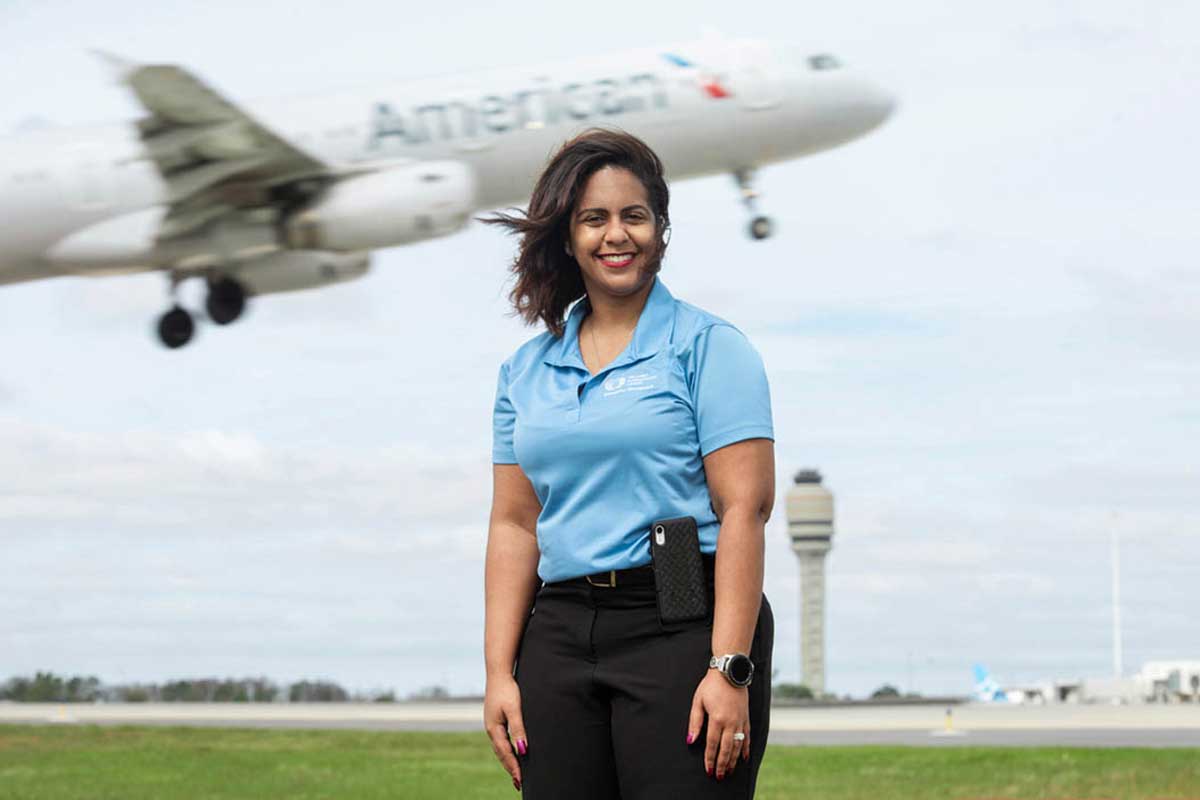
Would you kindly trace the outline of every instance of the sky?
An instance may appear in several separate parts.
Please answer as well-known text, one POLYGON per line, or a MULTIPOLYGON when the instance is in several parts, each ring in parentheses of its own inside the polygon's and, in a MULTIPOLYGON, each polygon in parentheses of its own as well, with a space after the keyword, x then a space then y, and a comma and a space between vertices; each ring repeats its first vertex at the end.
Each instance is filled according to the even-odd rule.
MULTIPOLYGON (((673 239, 661 277, 675 295, 735 323, 763 354, 773 397, 779 494, 768 526, 765 590, 776 612, 776 681, 799 680, 798 565, 787 540, 784 496, 797 469, 818 467, 836 500, 836 536, 827 564, 827 690, 860 696, 885 683, 926 693, 967 693, 972 662, 984 662, 1003 684, 1112 674, 1110 536, 1120 536, 1123 657, 1126 674, 1150 659, 1200 658, 1200 495, 1194 449, 1200 441, 1200 276, 1196 216, 1200 7, 1186 2, 833 3, 654 3, 457 3, 450 18, 404 4, 0 2, 0 130, 129 119, 137 110, 89 50, 185 65, 240 102, 676 42, 715 26, 728 35, 787 41, 836 55, 896 93, 900 107, 885 127, 848 146, 760 171, 761 207, 777 221, 776 237, 751 243, 733 180, 719 176, 672 185, 673 239)), ((491 493, 491 410, 498 364, 535 333, 507 313, 512 239, 476 224, 452 238, 378 252, 366 279, 322 290, 261 298, 228 330, 202 325, 190 347, 169 353, 154 341, 151 324, 167 303, 163 277, 71 278, 0 287, 0 679, 44 669, 120 682, 203 676, 333 679, 352 689, 483 691, 483 561, 491 493)))

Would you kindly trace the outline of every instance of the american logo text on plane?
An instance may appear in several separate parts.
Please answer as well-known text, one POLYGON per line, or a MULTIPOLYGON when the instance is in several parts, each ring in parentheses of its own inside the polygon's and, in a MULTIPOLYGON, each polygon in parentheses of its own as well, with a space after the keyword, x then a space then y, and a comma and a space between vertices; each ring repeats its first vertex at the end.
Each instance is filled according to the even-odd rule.
POLYGON ((497 134, 517 129, 569 122, 668 107, 668 94, 660 77, 652 73, 639 73, 620 78, 609 78, 555 85, 543 78, 538 81, 541 85, 507 94, 490 94, 475 98, 456 98, 420 104, 401 110, 387 103, 378 103, 373 109, 368 146, 376 149, 390 139, 408 144, 471 138, 488 133, 497 134))

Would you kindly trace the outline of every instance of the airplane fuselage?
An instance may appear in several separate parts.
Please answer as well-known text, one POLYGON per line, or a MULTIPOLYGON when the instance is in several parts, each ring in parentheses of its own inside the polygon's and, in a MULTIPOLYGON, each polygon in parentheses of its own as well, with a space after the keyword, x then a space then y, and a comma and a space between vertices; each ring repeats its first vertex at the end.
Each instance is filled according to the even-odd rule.
MULTIPOLYGON (((477 211, 525 202, 539 169, 566 138, 591 125, 616 126, 641 136, 659 153, 672 180, 748 169, 817 152, 856 138, 885 119, 892 105, 886 94, 849 69, 816 67, 814 57, 786 47, 753 42, 705 42, 555 64, 409 82, 379 89, 349 91, 330 96, 241 104, 257 120, 297 148, 348 173, 430 161, 455 161, 467 165, 475 178, 477 211)), ((0 140, 0 285, 66 274, 99 275, 169 268, 168 254, 117 264, 103 257, 49 257, 56 244, 72 233, 105 220, 168 204, 167 185, 149 159, 134 124, 46 131, 0 140)))

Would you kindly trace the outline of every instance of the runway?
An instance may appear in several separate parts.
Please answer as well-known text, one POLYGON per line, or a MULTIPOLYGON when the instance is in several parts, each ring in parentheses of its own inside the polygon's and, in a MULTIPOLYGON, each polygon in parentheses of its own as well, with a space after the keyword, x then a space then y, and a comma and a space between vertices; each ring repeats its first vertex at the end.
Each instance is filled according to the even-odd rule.
MULTIPOLYGON (((1200 747, 1200 705, 1093 706, 1089 705, 1005 706, 965 704, 951 707, 951 718, 946 717, 947 707, 933 705, 826 707, 777 706, 772 709, 770 743, 788 745, 851 745, 878 744, 953 747, 982 745, 1120 747, 1200 747)), ((233 703, 31 704, 0 703, 0 724, 64 724, 149 725, 443 731, 481 731, 482 704, 476 701, 431 703, 237 704, 233 703)))

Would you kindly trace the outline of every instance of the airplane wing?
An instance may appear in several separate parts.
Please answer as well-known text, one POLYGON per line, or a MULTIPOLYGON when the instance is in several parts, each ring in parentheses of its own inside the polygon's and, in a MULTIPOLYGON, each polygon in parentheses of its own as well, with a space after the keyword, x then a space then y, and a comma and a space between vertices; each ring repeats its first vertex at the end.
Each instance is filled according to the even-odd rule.
POLYGON ((254 209, 265 209, 270 213, 287 196, 287 188, 315 178, 314 189, 335 172, 329 166, 278 135, 185 70, 174 65, 140 65, 102 54, 117 70, 121 80, 129 87, 148 114, 137 123, 148 158, 154 163, 168 187, 168 211, 158 235, 159 242, 188 234, 223 216, 254 209))

